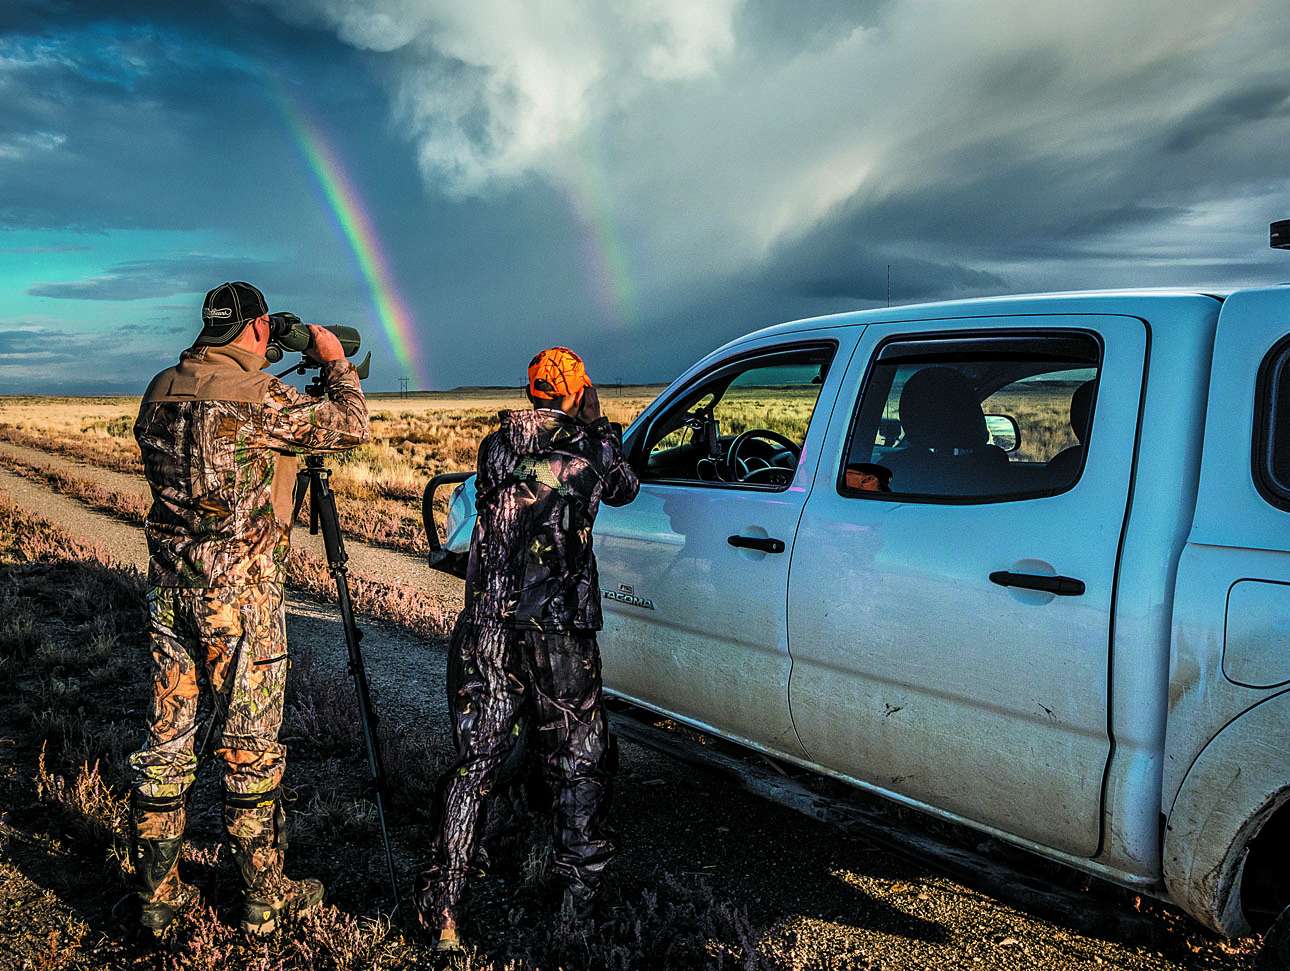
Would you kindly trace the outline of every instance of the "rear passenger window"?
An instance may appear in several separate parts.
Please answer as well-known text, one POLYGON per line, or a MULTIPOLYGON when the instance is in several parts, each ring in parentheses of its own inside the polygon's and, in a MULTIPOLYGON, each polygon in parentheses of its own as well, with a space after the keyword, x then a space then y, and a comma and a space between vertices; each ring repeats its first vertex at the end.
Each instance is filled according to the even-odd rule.
POLYGON ((1095 336, 1078 331, 1040 335, 938 336, 890 341, 879 347, 854 414, 839 490, 845 495, 906 500, 984 502, 1052 495, 1070 488, 1079 477, 1092 431, 1101 346, 1095 336))
POLYGON ((1265 499, 1280 508, 1290 510, 1290 337, 1275 345, 1265 358, 1260 368, 1256 398, 1253 461, 1254 480, 1265 499))

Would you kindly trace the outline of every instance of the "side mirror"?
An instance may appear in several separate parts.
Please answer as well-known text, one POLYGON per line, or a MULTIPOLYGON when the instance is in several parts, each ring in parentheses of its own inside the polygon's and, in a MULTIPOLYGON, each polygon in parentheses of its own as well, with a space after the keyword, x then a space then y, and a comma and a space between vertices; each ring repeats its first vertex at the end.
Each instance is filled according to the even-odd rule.
POLYGON ((890 447, 897 446, 901 438, 902 428, 899 419, 889 418, 880 418, 879 423, 879 436, 881 440, 879 444, 890 447))
POLYGON ((1016 451, 1020 445, 1020 430, 1017 421, 1010 415, 985 415, 985 420, 989 437, 989 444, 994 445, 1010 453, 1016 451))

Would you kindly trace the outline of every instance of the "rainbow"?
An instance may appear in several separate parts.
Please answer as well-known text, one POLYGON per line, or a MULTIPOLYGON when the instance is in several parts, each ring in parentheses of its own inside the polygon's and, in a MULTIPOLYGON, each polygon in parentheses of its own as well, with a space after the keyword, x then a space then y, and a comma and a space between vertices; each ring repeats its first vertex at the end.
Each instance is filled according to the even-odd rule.
POLYGON ((565 187, 575 219, 582 229, 581 242, 596 301, 608 318, 606 322, 620 329, 629 328, 637 322, 636 292, 629 272, 627 256, 616 223, 610 192, 603 177, 604 167, 598 162, 589 136, 584 136, 571 154, 565 187))
POLYGON ((345 241, 366 284, 379 325, 405 376, 413 376, 418 390, 429 389, 430 384, 412 315, 396 285, 391 267, 360 194, 320 130, 279 84, 278 93, 288 124, 321 191, 337 228, 345 241))

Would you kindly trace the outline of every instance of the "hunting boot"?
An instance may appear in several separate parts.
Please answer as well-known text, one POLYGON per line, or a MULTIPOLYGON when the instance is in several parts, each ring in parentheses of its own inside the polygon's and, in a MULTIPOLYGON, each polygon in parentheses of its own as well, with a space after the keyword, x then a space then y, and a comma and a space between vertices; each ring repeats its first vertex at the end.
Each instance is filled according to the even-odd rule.
POLYGON ((291 880, 283 872, 286 845, 285 816, 280 807, 271 804, 265 814, 263 805, 249 810, 226 804, 226 824, 230 834, 231 851, 243 882, 243 906, 240 927, 246 934, 259 937, 271 935, 285 920, 293 918, 319 905, 324 897, 324 885, 316 879, 291 880))
POLYGON ((197 889, 179 879, 177 863, 184 840, 182 833, 184 825, 183 796, 157 799, 134 793, 130 818, 131 831, 130 850, 131 864, 142 886, 138 894, 141 904, 140 924, 157 936, 161 936, 180 910, 201 897, 197 889), (161 836, 178 831, 179 836, 161 836))

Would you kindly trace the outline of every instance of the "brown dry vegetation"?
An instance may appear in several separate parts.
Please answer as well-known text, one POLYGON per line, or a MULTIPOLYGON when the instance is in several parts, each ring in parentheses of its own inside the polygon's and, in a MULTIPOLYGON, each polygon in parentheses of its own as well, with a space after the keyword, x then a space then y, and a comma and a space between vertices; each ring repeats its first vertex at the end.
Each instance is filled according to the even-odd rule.
POLYGON ((1078 383, 1048 382, 1014 384, 1010 389, 993 395, 983 402, 983 408, 987 414, 1007 414, 1015 417, 1024 433, 1019 447, 1012 457, 1013 461, 1046 462, 1059 452, 1078 443, 1069 422, 1070 398, 1078 383))
MULTIPOLYGON (((422 394, 405 398, 377 395, 368 397, 373 436, 369 444, 328 458, 332 487, 345 509, 345 532, 364 541, 420 554, 426 551, 421 515, 421 494, 430 476, 473 469, 480 440, 497 426, 499 410, 529 406, 521 391, 494 390, 422 394)), ((142 475, 142 467, 133 436, 133 423, 139 404, 138 398, 50 399, 23 397, 0 398, 0 439, 58 454, 120 472, 142 475)), ((626 425, 640 413, 658 388, 608 389, 601 393, 605 416, 626 425)))

